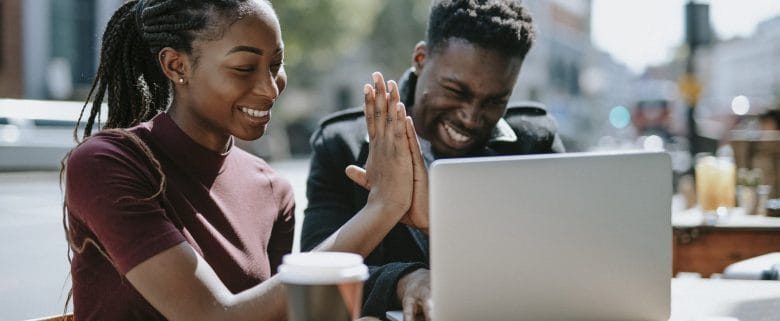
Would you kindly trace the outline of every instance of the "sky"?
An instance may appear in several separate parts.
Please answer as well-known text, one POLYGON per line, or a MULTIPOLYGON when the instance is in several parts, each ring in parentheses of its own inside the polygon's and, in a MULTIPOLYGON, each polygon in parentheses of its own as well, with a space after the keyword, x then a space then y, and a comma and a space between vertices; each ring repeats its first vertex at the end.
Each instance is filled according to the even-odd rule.
MULTIPOLYGON (((592 23, 593 43, 599 48, 611 54, 613 58, 624 63, 634 72, 640 72, 647 66, 664 62, 670 59, 676 46, 684 41, 684 6, 687 0, 593 0, 592 15, 592 23)), ((780 15, 780 0, 711 0, 695 2, 710 4, 710 22, 717 35, 722 39, 751 35, 759 22, 780 15)))

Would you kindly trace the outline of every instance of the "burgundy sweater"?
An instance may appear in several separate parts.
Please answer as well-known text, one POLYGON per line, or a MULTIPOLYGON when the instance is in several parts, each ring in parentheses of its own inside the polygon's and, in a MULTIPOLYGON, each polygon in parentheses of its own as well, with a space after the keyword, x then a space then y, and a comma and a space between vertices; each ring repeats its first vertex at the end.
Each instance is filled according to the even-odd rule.
POLYGON ((182 242, 188 242, 210 265, 229 290, 237 293, 259 284, 275 273, 283 255, 291 251, 294 223, 294 200, 291 185, 270 168, 266 162, 234 146, 223 154, 214 152, 195 142, 180 129, 165 112, 153 119, 129 130, 147 144, 162 167, 166 185, 162 196, 149 199, 159 188, 161 177, 139 147, 124 136, 110 132, 97 133, 73 151, 67 163, 66 171, 65 202, 69 212, 68 219, 77 247, 90 238, 102 247, 110 260, 105 257, 92 245, 87 245, 83 252, 74 254, 71 268, 74 297, 74 313, 77 320, 165 320, 137 291, 125 277, 126 273, 140 263, 182 242))

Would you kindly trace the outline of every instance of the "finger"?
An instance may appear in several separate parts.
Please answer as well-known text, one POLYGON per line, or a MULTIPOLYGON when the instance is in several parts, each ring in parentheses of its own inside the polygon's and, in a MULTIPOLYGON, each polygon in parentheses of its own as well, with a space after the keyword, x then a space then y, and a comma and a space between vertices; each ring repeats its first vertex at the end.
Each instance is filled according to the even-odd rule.
MULTIPOLYGON (((423 299, 422 300, 422 305, 421 303, 423 313, 425 317, 425 320, 430 321, 432 317, 433 313, 433 304, 432 300, 429 295, 425 295, 423 299)), ((430 294, 429 291, 428 294, 430 294)))
POLYGON ((378 72, 374 72, 372 75, 374 81, 375 95, 375 114, 378 118, 375 128, 375 135, 379 137, 383 137, 385 132, 385 127, 388 125, 384 122, 387 120, 387 103, 386 86, 382 74, 378 72))
POLYGON ((414 321, 415 313, 414 309, 416 305, 415 303, 415 299, 411 297, 405 296, 403 300, 402 304, 404 319, 405 321, 409 320, 414 321))
POLYGON ((396 108, 395 109, 395 116, 397 120, 394 125, 393 129, 394 129, 396 136, 400 138, 405 138, 406 134, 406 119, 405 108, 403 104, 399 102, 395 104, 396 108))
POLYGON ((368 84, 364 84, 364 113, 369 137, 369 141, 373 139, 375 134, 375 126, 376 122, 375 111, 375 99, 374 90, 372 86, 368 84))
POLYGON ((396 82, 393 80, 389 80, 391 81, 388 81, 389 86, 389 90, 388 95, 389 93, 389 99, 392 104, 396 104, 396 103, 400 102, 400 98, 399 89, 396 82))
POLYGON ((433 314, 433 301, 431 298, 431 290, 430 283, 426 283, 429 284, 422 289, 421 288, 420 295, 420 307, 422 310, 426 320, 430 321, 433 314))
POLYGON ((392 116, 392 121, 390 121, 389 127, 393 129, 394 133, 398 136, 402 136, 404 132, 401 130, 404 125, 405 111, 404 109, 404 114, 401 118, 399 115, 398 104, 400 104, 400 98, 398 86, 396 82, 391 79, 388 83, 388 113, 389 117, 392 116))
POLYGON ((345 170, 346 175, 354 182, 367 190, 370 189, 367 177, 367 173, 364 169, 354 165, 349 165, 345 170))
POLYGON ((414 317, 412 320, 417 320, 417 315, 420 314, 421 310, 420 302, 419 299, 415 299, 413 306, 413 311, 412 313, 414 317))
POLYGON ((406 123, 405 121, 406 136, 409 142, 410 150, 414 167, 415 174, 424 174, 425 168, 423 158, 421 153, 421 149, 415 130, 413 121, 411 117, 407 116, 405 117, 406 123), (422 169, 422 173, 418 172, 422 169))
MULTIPOLYGON (((405 109, 402 103, 397 100, 391 99, 390 103, 392 104, 391 114, 393 119, 392 122, 388 124, 390 129, 393 133, 399 140, 399 143, 407 143, 404 141, 400 141, 405 135, 405 109)), ((394 86, 396 84, 392 83, 394 86)))
POLYGON ((397 114, 397 104, 392 98, 391 92, 397 91, 397 84, 392 80, 387 82, 388 90, 390 93, 386 94, 387 100, 387 115, 386 130, 388 131, 385 136, 389 143, 390 146, 395 140, 394 138, 397 134, 396 125, 398 121, 397 114))

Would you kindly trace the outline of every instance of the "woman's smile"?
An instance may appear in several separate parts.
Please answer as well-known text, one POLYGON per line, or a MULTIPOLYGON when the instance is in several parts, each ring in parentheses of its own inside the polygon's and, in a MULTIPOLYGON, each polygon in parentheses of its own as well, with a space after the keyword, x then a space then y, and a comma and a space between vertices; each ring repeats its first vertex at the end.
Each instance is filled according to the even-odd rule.
POLYGON ((263 110, 256 108, 258 107, 253 107, 239 106, 239 110, 252 122, 257 125, 263 125, 267 124, 270 120, 271 116, 271 111, 269 107, 267 110, 263 110))

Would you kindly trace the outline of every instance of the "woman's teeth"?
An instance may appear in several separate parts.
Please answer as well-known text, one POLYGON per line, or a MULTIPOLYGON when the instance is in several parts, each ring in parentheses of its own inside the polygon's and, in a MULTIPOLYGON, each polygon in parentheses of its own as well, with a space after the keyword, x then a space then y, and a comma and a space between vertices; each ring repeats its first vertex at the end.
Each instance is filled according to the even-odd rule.
POLYGON ((240 110, 245 113, 249 115, 254 117, 258 117, 258 118, 267 116, 270 112, 271 111, 262 111, 254 109, 247 108, 245 107, 241 107, 240 110))
POLYGON ((458 132, 448 124, 444 124, 444 126, 450 137, 454 140, 458 142, 466 142, 471 138, 458 132))

